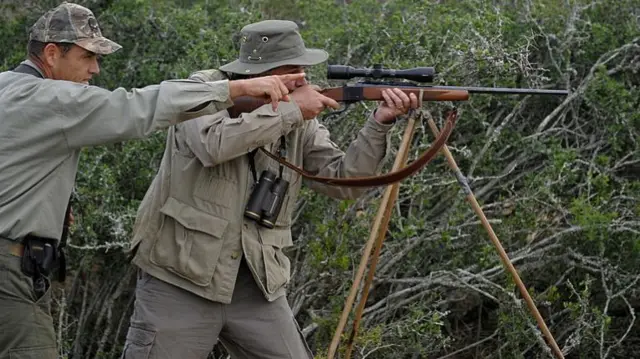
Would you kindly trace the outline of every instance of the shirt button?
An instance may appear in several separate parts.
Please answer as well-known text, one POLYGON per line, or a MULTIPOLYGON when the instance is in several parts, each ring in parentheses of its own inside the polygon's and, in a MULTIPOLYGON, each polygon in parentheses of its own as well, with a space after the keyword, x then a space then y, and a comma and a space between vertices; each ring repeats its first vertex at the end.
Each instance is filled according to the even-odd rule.
POLYGON ((235 260, 239 258, 240 254, 238 251, 233 251, 231 255, 231 258, 235 260))

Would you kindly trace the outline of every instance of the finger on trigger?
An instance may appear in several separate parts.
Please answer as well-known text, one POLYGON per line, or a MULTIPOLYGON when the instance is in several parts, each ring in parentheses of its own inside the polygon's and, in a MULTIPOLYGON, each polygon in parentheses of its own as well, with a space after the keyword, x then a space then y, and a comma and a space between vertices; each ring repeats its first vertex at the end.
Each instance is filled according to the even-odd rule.
POLYGON ((326 101, 322 101, 325 106, 331 107, 334 109, 338 109, 340 106, 338 102, 331 98, 325 96, 326 101))

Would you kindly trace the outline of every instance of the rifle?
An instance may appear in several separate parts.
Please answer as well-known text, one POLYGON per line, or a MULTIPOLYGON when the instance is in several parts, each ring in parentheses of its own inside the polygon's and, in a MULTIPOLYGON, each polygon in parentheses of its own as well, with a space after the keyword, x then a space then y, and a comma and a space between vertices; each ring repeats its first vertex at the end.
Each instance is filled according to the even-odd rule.
MULTIPOLYGON (((351 103, 366 100, 382 100, 382 90, 397 87, 407 94, 414 93, 417 97, 423 91, 422 101, 467 101, 470 93, 501 94, 505 95, 512 94, 524 95, 528 94, 537 95, 568 95, 568 90, 517 88, 482 87, 441 86, 425 85, 417 85, 412 83, 402 82, 364 81, 355 84, 329 88, 322 91, 324 95, 340 102, 351 103)), ((348 80, 356 77, 375 78, 373 79, 386 78, 402 79, 422 83, 429 83, 433 82, 435 71, 434 67, 419 67, 401 70, 385 69, 379 64, 370 69, 339 65, 329 65, 327 71, 327 78, 348 80)))
MULTIPOLYGON (((383 195, 379 210, 374 222, 348 297, 326 357, 333 359, 339 345, 343 330, 346 324, 366 267, 369 262, 369 271, 361 293, 361 297, 353 321, 353 328, 348 338, 345 358, 350 359, 353 346, 372 282, 383 242, 387 231, 393 206, 398 194, 398 184, 388 187, 383 195)), ((364 100, 382 100, 382 90, 395 87, 408 94, 414 93, 423 101, 466 101, 470 93, 554 95, 568 95, 568 91, 536 89, 417 85, 403 82, 380 82, 366 81, 350 85, 325 89, 322 94, 348 104, 364 100)), ((442 150, 459 183, 466 194, 467 199, 480 219, 507 270, 511 273, 525 301, 557 358, 562 359, 563 355, 516 270, 485 216, 464 176, 458 167, 446 145, 442 144, 442 150)), ((379 64, 372 69, 360 69, 347 66, 333 65, 328 68, 327 77, 333 79, 350 79, 356 77, 375 78, 400 78, 416 82, 431 83, 435 72, 433 67, 424 67, 402 70, 383 69, 379 64)), ((406 159, 406 153, 415 125, 414 119, 410 118, 393 167, 402 169, 402 164, 406 159)), ((440 139, 450 120, 440 132, 433 119, 429 118, 429 125, 433 133, 440 139)))
MULTIPOLYGON (((508 95, 524 95, 528 94, 537 95, 568 95, 568 90, 546 89, 479 87, 443 86, 424 85, 415 83, 429 83, 433 82, 435 71, 434 67, 419 67, 407 69, 385 69, 381 64, 376 64, 372 69, 338 65, 328 65, 326 78, 347 80, 357 77, 372 78, 376 79, 387 78, 409 80, 400 82, 364 81, 353 84, 327 88, 319 91, 324 95, 337 101, 345 103, 347 107, 356 102, 368 100, 373 101, 380 101, 384 99, 381 92, 385 89, 397 88, 407 94, 413 93, 422 101, 467 101, 470 93, 482 93, 508 95)), ((364 187, 381 186, 395 183, 417 172, 431 160, 445 144, 453 129, 457 118, 457 112, 454 108, 432 145, 415 161, 399 170, 378 176, 350 178, 335 178, 316 176, 307 173, 302 169, 288 162, 284 159, 261 148, 263 153, 308 179, 327 184, 341 186, 364 187)), ((250 112, 267 103, 266 100, 250 97, 242 97, 234 99, 234 105, 227 110, 232 118, 237 118, 242 113, 250 112)), ((346 108, 337 112, 343 112, 346 108)))

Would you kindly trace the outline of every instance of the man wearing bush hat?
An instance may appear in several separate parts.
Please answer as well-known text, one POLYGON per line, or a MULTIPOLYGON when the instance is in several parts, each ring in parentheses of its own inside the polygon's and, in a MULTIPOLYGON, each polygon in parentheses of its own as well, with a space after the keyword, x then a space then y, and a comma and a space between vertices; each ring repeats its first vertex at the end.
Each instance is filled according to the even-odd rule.
MULTIPOLYGON (((205 359, 219 338, 233 358, 314 358, 286 299, 286 289, 290 279, 290 262, 283 250, 292 245, 291 225, 302 180, 297 173, 285 168, 257 149, 261 148, 284 155, 288 161, 314 175, 330 177, 374 176, 380 169, 388 144, 388 133, 396 117, 417 106, 417 97, 407 95, 396 89, 384 92, 385 99, 368 118, 356 138, 344 152, 331 141, 329 132, 315 117, 327 107, 339 107, 333 99, 323 96, 316 87, 301 79, 287 82, 292 101, 281 103, 276 112, 266 104, 250 112, 237 113, 224 110, 172 127, 169 131, 164 155, 159 170, 139 208, 132 241, 133 263, 139 267, 134 307, 123 355, 124 359, 162 358, 205 359), (278 183, 288 183, 279 212, 271 222, 249 210, 249 202, 259 198, 259 190, 269 177, 278 183)), ((301 73, 305 67, 319 64, 327 60, 328 54, 322 50, 306 48, 295 23, 289 21, 267 20, 245 26, 241 31, 239 58, 219 69, 195 72, 190 78, 202 81, 217 81, 232 78, 259 78, 267 75, 301 73)), ((309 181, 310 188, 337 199, 357 198, 365 189, 328 186, 309 181)))
POLYGON ((245 95, 268 97, 273 103, 286 98, 288 91, 283 82, 292 80, 292 76, 263 78, 244 81, 212 81, 174 80, 130 91, 121 88, 111 91, 88 85, 91 78, 99 73, 98 55, 108 55, 120 49, 120 45, 104 37, 92 11, 79 5, 65 2, 45 14, 32 26, 27 47, 28 58, 13 70, 0 73, 0 359, 15 358, 57 358, 56 341, 50 309, 50 274, 57 269, 60 281, 64 279, 63 227, 69 224, 71 217, 68 204, 75 178, 81 148, 145 137, 157 130, 206 114, 214 113, 233 105, 232 99, 245 95))

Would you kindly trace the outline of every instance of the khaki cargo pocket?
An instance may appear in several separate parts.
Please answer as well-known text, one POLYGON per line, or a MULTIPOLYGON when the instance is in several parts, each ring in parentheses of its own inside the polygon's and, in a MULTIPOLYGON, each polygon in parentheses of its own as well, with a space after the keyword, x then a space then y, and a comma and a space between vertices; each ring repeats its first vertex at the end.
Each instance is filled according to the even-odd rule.
POLYGON ((57 358, 57 352, 55 346, 49 346, 45 347, 39 347, 19 348, 13 349, 9 351, 9 359, 53 359, 57 358))
POLYGON ((222 237, 229 222, 181 202, 174 198, 170 197, 159 211, 164 214, 158 234, 150 255, 151 262, 199 286, 206 286, 211 283, 222 245, 222 237))
POLYGON ((262 243, 262 251, 265 270, 265 281, 266 291, 270 294, 274 293, 289 282, 290 278, 290 260, 282 250, 291 244, 291 234, 289 229, 272 229, 270 230, 260 230, 260 236, 262 243))
POLYGON ((127 333, 125 346, 123 350, 122 359, 148 359, 155 339, 156 334, 155 331, 147 330, 139 327, 131 326, 127 333))

